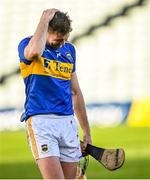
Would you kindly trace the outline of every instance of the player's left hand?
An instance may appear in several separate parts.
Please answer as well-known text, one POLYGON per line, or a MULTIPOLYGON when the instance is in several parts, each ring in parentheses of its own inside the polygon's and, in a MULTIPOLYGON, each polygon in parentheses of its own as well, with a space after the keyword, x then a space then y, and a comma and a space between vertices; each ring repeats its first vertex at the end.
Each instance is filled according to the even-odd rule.
POLYGON ((83 133, 83 141, 85 149, 87 145, 88 144, 92 144, 91 136, 90 133, 83 133))

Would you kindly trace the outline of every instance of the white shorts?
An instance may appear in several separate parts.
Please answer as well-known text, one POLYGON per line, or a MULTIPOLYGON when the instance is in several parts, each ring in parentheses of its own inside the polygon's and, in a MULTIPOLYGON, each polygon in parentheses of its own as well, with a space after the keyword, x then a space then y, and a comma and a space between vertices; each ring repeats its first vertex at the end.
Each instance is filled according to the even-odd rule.
POLYGON ((77 123, 73 115, 65 116, 61 116, 50 114, 46 115, 36 115, 29 118, 26 122, 28 137, 29 144, 31 148, 32 152, 33 155, 36 160, 42 158, 53 156, 55 156, 59 157, 61 162, 79 162, 82 157, 82 156, 78 134, 78 130, 77 123))

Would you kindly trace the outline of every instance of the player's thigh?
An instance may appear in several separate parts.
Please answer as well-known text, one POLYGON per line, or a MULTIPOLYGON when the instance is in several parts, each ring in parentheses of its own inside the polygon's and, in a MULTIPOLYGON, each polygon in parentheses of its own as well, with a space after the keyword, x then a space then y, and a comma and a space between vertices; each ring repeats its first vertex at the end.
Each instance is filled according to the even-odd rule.
POLYGON ((77 168, 77 164, 79 163, 75 162, 61 162, 62 167, 64 175, 65 178, 68 179, 76 179, 77 168))
POLYGON ((46 179, 64 179, 64 176, 61 164, 60 165, 60 161, 58 157, 46 157, 48 158, 44 158, 36 160, 37 163, 43 178, 46 179))

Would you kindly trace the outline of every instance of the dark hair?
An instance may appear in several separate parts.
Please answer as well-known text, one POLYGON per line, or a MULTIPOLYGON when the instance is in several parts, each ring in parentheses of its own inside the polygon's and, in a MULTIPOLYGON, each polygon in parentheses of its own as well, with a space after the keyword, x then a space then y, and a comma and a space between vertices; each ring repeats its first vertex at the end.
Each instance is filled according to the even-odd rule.
POLYGON ((53 18, 49 23, 48 31, 55 31, 62 34, 63 35, 64 35, 72 31, 71 23, 72 21, 71 22, 69 15, 68 17, 67 13, 62 13, 64 12, 57 11, 54 16, 53 18))

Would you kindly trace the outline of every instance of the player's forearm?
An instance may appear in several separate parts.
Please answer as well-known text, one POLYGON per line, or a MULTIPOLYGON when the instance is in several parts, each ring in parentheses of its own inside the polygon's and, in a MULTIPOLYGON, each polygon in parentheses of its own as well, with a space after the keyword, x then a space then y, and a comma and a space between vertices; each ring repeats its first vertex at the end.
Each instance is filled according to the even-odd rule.
POLYGON ((50 23, 46 20, 41 18, 41 19, 36 30, 27 47, 25 51, 27 58, 30 60, 39 58, 42 54, 45 47, 46 42, 47 38, 48 23, 50 23))
POLYGON ((74 93, 73 98, 74 110, 77 117, 79 121, 79 122, 84 134, 90 135, 90 129, 88 120, 86 111, 85 104, 83 96, 81 92, 79 92, 75 94, 74 93))

